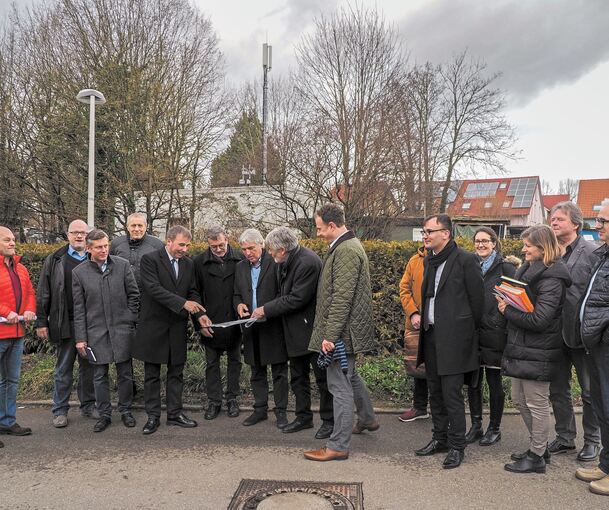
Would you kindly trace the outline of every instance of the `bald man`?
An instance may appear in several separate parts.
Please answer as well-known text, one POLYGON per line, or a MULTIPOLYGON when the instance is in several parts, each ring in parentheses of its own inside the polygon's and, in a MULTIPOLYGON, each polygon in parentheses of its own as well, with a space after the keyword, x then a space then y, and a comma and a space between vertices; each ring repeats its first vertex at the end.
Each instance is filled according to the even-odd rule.
POLYGON ((83 220, 77 219, 70 223, 67 234, 68 244, 47 257, 42 268, 37 289, 37 334, 39 338, 50 341, 56 346, 57 356, 54 374, 54 387, 52 413, 54 428, 65 428, 68 424, 69 401, 73 382, 73 369, 75 361, 78 358, 79 366, 77 389, 81 413, 84 417, 92 417, 95 409, 95 399, 93 379, 93 366, 84 358, 78 357, 74 339, 74 304, 72 292, 72 270, 86 260, 86 236, 89 228, 83 220))
POLYGON ((20 257, 15 254, 15 238, 13 232, 6 227, 0 226, 0 320, 0 387, 0 434, 24 436, 31 434, 31 428, 21 427, 16 421, 16 404, 17 390, 20 374, 25 331, 24 323, 34 320, 36 307, 35 295, 27 269, 20 262, 20 257))

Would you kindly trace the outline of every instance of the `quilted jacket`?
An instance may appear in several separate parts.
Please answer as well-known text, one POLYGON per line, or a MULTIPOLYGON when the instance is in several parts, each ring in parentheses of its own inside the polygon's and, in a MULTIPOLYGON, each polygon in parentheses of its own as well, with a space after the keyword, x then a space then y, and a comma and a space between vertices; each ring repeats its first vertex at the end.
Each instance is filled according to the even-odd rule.
POLYGON ((584 304, 583 319, 580 329, 584 346, 589 349, 599 343, 609 344, 609 246, 603 244, 595 253, 601 258, 591 272, 592 275, 596 274, 593 284, 588 297, 584 304))
MULTIPOLYGON (((15 310, 16 306, 15 297, 9 273, 3 256, 0 256, 0 316, 5 317, 12 311, 17 311, 20 316, 26 311, 36 312, 36 296, 27 270, 24 265, 20 263, 20 256, 13 256, 14 265, 21 284, 22 296, 20 310, 15 310)), ((19 338, 25 336, 25 330, 22 321, 17 324, 0 324, 0 339, 19 338)))
POLYGON ((368 259, 360 241, 352 235, 344 239, 339 239, 336 245, 326 255, 317 290, 317 298, 315 319, 312 336, 309 345, 310 351, 320 351, 323 339, 333 342, 340 340, 344 341, 346 352, 350 354, 374 350, 377 346, 374 337, 374 329, 372 307, 372 297, 368 259))

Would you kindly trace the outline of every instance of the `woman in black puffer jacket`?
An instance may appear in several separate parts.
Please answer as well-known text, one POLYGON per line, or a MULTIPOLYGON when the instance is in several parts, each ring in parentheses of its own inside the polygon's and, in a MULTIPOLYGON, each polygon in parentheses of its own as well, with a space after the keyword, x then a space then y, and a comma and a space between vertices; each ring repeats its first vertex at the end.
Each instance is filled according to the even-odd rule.
POLYGON ((515 462, 505 465, 505 469, 512 472, 546 472, 547 443, 550 426, 550 413, 549 390, 550 382, 562 357, 561 313, 567 287, 572 284, 568 269, 562 260, 559 246, 553 231, 547 225, 538 225, 525 230, 521 236, 524 242, 523 251, 526 261, 516 274, 516 279, 527 283, 533 298, 534 312, 525 313, 507 304, 504 300, 497 298, 499 309, 508 320, 508 340, 502 362, 503 374, 512 377, 512 399, 519 409, 530 435, 530 446, 526 452, 511 455, 515 462))
POLYGON ((501 244, 494 230, 488 227, 479 227, 474 234, 474 246, 479 259, 483 276, 485 292, 485 302, 484 313, 479 331, 480 364, 479 381, 476 387, 468 386, 468 400, 472 425, 466 436, 466 442, 472 443, 481 437, 479 444, 483 446, 489 446, 500 440, 501 436, 500 428, 504 407, 505 396, 502 384, 501 367, 501 361, 507 339, 506 318, 499 312, 494 293, 495 285, 501 284, 501 276, 514 277, 516 270, 514 265, 505 261, 501 254, 501 244), (490 422, 487 431, 483 435, 482 422, 482 388, 485 372, 489 390, 490 422))

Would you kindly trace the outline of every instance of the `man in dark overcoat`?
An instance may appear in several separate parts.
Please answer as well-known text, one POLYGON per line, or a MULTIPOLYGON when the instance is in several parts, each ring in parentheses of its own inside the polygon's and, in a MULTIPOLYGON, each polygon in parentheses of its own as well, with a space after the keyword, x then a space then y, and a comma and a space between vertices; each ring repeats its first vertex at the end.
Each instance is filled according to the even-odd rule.
MULTIPOLYGON (((230 246, 228 236, 224 228, 217 226, 207 230, 208 250, 194 258, 194 263, 197 288, 210 321, 214 323, 228 322, 236 320, 237 316, 233 303, 233 295, 236 264, 244 258, 242 253, 230 246)), ((208 405, 204 415, 205 419, 211 420, 217 417, 221 409, 222 399, 222 384, 220 362, 222 354, 226 352, 227 362, 227 386, 225 396, 228 417, 237 417, 239 413, 239 405, 237 399, 240 390, 239 385, 241 366, 241 329, 235 326, 227 328, 203 329, 201 338, 206 354, 206 367, 205 374, 208 405)))
POLYGON ((315 438, 322 439, 328 438, 332 432, 334 422, 333 415, 332 397, 327 388, 326 372, 317 365, 318 352, 314 353, 308 349, 315 317, 316 293, 322 262, 315 252, 305 247, 299 246, 297 237, 292 230, 286 227, 277 227, 266 236, 266 246, 269 253, 274 259, 277 265, 277 274, 280 296, 255 309, 251 316, 270 319, 280 317, 282 321, 286 346, 289 358, 290 384, 296 400, 295 419, 283 429, 283 433, 290 433, 313 427, 313 415, 311 407, 310 371, 312 366, 320 394, 320 414, 322 425, 315 438))
POLYGON ((484 285, 480 266, 475 255, 459 248, 452 238, 452 221, 445 213, 426 218, 422 232, 424 245, 428 253, 424 262, 424 277, 422 287, 422 320, 421 337, 418 352, 417 364, 425 363, 429 389, 433 426, 433 439, 424 447, 414 452, 418 455, 424 456, 442 452, 448 452, 443 464, 444 469, 457 468, 464 458, 466 423, 462 388, 467 379, 470 384, 476 384, 475 375, 479 369, 478 341, 476 332, 480 324, 484 308, 484 285))
POLYGON ((125 427, 134 427, 136 423, 131 411, 133 395, 133 376, 131 358, 131 352, 139 304, 139 292, 136 280, 128 262, 123 258, 109 255, 109 238, 103 230, 94 229, 87 236, 86 240, 89 259, 72 270, 72 293, 74 301, 74 335, 76 348, 80 355, 89 359, 94 368, 94 389, 99 418, 94 427, 94 432, 101 432, 111 424, 112 407, 108 373, 110 364, 114 363, 116 367, 118 388, 118 409, 125 427))
POLYGON ((143 255, 140 264, 142 288, 140 315, 133 352, 134 358, 144 361, 145 379, 144 389, 145 407, 149 419, 142 430, 144 434, 153 434, 159 428, 161 409, 160 380, 161 364, 167 364, 166 398, 167 410, 167 425, 175 425, 183 427, 196 427, 198 423, 184 415, 182 407, 183 379, 183 371, 187 355, 187 322, 193 314, 203 328, 208 326, 199 294, 196 289, 193 261, 186 256, 192 240, 191 231, 180 225, 169 228, 166 245, 160 250, 143 255))
MULTIPOLYGON (((269 364, 272 372, 274 402, 277 427, 281 429, 288 424, 286 412, 288 400, 287 353, 281 320, 277 318, 264 320, 243 328, 244 346, 244 361, 252 367, 250 380, 254 397, 254 412, 242 423, 247 427, 267 419, 269 389, 267 375, 269 364)), ((272 257, 264 248, 264 239, 257 229, 248 229, 240 235, 239 243, 246 259, 238 263, 236 269, 233 302, 240 318, 248 318, 255 309, 276 298, 279 292, 276 274, 276 265, 272 257)))

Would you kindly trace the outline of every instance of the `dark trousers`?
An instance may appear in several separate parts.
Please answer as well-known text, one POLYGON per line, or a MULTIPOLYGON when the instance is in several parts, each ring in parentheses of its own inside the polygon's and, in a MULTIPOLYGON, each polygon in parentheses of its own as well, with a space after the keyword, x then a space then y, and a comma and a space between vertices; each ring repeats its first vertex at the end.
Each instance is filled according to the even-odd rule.
POLYGON ((584 435, 584 443, 598 445, 600 441, 600 433, 598 421, 592 405, 590 390, 590 375, 588 367, 585 361, 586 354, 584 349, 572 349, 563 344, 563 356, 556 375, 550 384, 550 400, 554 411, 556 436, 560 443, 567 446, 575 446, 576 424, 571 392, 572 366, 575 366, 577 376, 581 389, 581 394, 583 405, 582 423, 584 435))
POLYGON ((489 426, 493 429, 499 429, 504 411, 505 395, 502 384, 501 370, 487 367, 481 367, 479 372, 478 385, 475 387, 468 386, 468 399, 470 412, 472 423, 477 421, 481 423, 483 411, 483 387, 484 375, 486 372, 486 377, 489 388, 490 421, 489 426))
POLYGON ((592 348, 586 358, 590 373, 591 393, 592 403, 600 428, 602 449, 599 458, 599 463, 598 467, 609 475, 609 345, 601 343, 592 348))
POLYGON ((208 401, 219 404, 222 402, 222 382, 220 366, 220 360, 223 353, 226 352, 227 360, 227 387, 224 396, 225 400, 227 401, 236 399, 240 392, 239 383, 241 368, 241 343, 236 341, 235 345, 225 349, 205 346, 206 360, 206 368, 205 372, 206 382, 206 389, 208 401))
POLYGON ((465 411, 462 390, 464 382, 464 374, 438 375, 435 332, 432 325, 425 333, 424 359, 426 368, 427 381, 430 393, 430 406, 432 414, 433 430, 433 439, 445 444, 454 449, 464 450, 466 445, 465 439, 466 427, 465 411))
POLYGON ((429 390, 426 378, 413 378, 413 407, 417 410, 423 412, 427 412, 429 390))
MULTIPOLYGON (((145 375, 144 390, 145 410, 149 417, 160 418, 161 412, 161 364, 149 363, 145 362, 144 367, 145 375)), ((184 364, 167 364, 166 395, 166 401, 167 415, 169 418, 176 416, 182 412, 183 374, 184 364)))
MULTIPOLYGON (((94 375, 94 380, 95 396, 97 404, 97 408, 100 416, 110 418, 112 413, 111 397, 108 374, 109 368, 109 364, 98 364, 93 367, 94 375)), ((117 373, 118 399, 118 409, 121 414, 131 411, 133 396, 133 376, 131 359, 123 362, 115 364, 117 373)))
POLYGON ((333 398, 328 390, 326 370, 320 369, 317 364, 318 353, 309 353, 304 355, 289 358, 290 378, 290 385, 295 397, 295 413, 296 417, 304 421, 311 421, 313 416, 311 406, 310 369, 312 367, 320 395, 320 416, 323 421, 333 423, 333 398))
POLYGON ((78 373, 77 392, 80 403, 80 409, 84 412, 92 412, 95 407, 95 393, 93 379, 93 367, 85 358, 78 356, 73 339, 64 339, 57 346, 57 358, 54 373, 54 386, 52 412, 54 416, 61 415, 67 415, 69 408, 69 399, 71 394, 73 382, 73 369, 76 359, 78 359, 79 368, 78 373))
MULTIPOLYGON (((251 376, 250 381, 254 398, 254 411, 261 414, 265 414, 268 409, 268 397, 269 393, 268 378, 268 365, 253 365, 251 368, 251 376)), ((288 363, 284 362, 270 365, 271 369, 273 386, 273 396, 275 407, 275 412, 285 412, 288 404, 288 363)))

